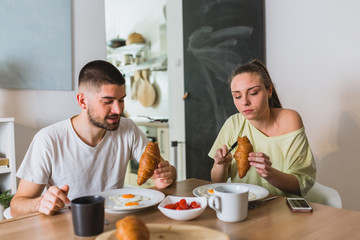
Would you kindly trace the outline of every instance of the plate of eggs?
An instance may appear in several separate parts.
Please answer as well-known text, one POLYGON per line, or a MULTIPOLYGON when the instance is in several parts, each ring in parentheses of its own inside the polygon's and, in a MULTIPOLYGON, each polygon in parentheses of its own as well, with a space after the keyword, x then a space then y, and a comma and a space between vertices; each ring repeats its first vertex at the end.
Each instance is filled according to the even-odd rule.
POLYGON ((255 185, 251 184, 239 183, 213 183, 215 184, 211 184, 203 185, 198 187, 193 190, 193 194, 198 197, 205 197, 209 200, 210 196, 214 195, 214 188, 218 186, 227 185, 239 185, 247 187, 249 190, 248 201, 250 202, 259 200, 264 198, 268 196, 269 194, 268 190, 260 186, 255 185))
POLYGON ((156 190, 140 188, 123 188, 121 189, 116 189, 103 192, 99 194, 105 198, 105 211, 115 213, 122 213, 131 212, 143 209, 148 207, 153 206, 161 202, 166 196, 161 192, 156 190))

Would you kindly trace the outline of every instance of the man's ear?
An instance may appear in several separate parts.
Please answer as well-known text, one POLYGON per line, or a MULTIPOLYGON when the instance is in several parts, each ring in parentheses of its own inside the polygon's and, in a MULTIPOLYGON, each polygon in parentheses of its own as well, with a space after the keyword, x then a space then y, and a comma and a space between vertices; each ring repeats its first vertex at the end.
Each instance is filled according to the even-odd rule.
POLYGON ((82 109, 86 109, 87 107, 87 100, 84 94, 85 93, 78 93, 77 96, 77 100, 79 105, 82 109))

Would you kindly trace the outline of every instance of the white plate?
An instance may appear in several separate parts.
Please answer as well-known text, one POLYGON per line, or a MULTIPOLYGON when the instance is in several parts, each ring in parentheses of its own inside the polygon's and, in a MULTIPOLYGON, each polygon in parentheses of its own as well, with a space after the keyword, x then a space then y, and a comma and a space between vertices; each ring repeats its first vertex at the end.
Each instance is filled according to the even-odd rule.
POLYGON ((13 218, 10 214, 10 207, 9 207, 4 210, 3 215, 5 218, 5 219, 9 219, 13 218))
POLYGON ((106 212, 117 213, 126 213, 135 211, 143 209, 149 207, 153 206, 161 202, 165 197, 165 195, 161 192, 156 190, 141 188, 123 188, 121 189, 116 189, 103 192, 99 194, 105 198, 105 210, 106 212), (119 195, 125 195, 123 194, 127 194, 140 195, 151 199, 147 200, 143 200, 138 203, 140 204, 136 206, 120 207, 115 205, 117 205, 115 201, 112 200, 108 197, 119 195))
POLYGON ((232 185, 239 185, 247 187, 249 190, 249 202, 256 201, 264 198, 268 196, 269 194, 268 190, 260 186, 255 185, 251 184, 239 183, 215 183, 213 184, 203 185, 198 187, 193 190, 193 194, 198 197, 204 197, 209 198, 212 194, 209 193, 208 190, 213 189, 218 186, 227 185, 231 184, 232 185))

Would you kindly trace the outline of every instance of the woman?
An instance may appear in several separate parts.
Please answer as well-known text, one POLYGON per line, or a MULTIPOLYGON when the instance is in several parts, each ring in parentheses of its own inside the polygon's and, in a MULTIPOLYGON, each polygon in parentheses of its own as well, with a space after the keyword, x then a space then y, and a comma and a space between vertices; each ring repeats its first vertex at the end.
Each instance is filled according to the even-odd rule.
POLYGON ((226 182, 230 176, 232 182, 243 182, 261 186, 269 190, 271 194, 290 196, 295 195, 304 196, 313 185, 315 180, 316 170, 314 158, 308 143, 301 117, 296 111, 282 108, 273 83, 265 66, 259 60, 254 60, 234 70, 229 80, 234 103, 239 113, 232 115, 224 124, 209 154, 214 160, 211 176, 213 182, 226 182), (236 149, 226 156, 228 149, 240 137, 247 136, 254 148, 254 152, 248 154, 251 167, 244 178, 240 179, 237 172, 237 162, 232 156, 236 149))

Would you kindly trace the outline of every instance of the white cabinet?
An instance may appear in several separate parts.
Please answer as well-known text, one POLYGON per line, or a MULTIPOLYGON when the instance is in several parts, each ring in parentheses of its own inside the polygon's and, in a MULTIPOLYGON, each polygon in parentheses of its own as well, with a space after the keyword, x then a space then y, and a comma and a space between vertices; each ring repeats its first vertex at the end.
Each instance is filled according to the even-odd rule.
POLYGON ((170 155, 169 150, 170 152, 169 141, 169 129, 166 127, 158 127, 157 130, 157 139, 160 151, 160 153, 164 160, 171 161, 169 160, 170 155))
POLYGON ((0 168, 0 187, 1 191, 5 191, 10 189, 13 194, 16 192, 17 187, 16 182, 16 178, 15 174, 16 172, 15 149, 14 125, 14 118, 0 118, 0 157, 0 161, 3 165, 0 168))

